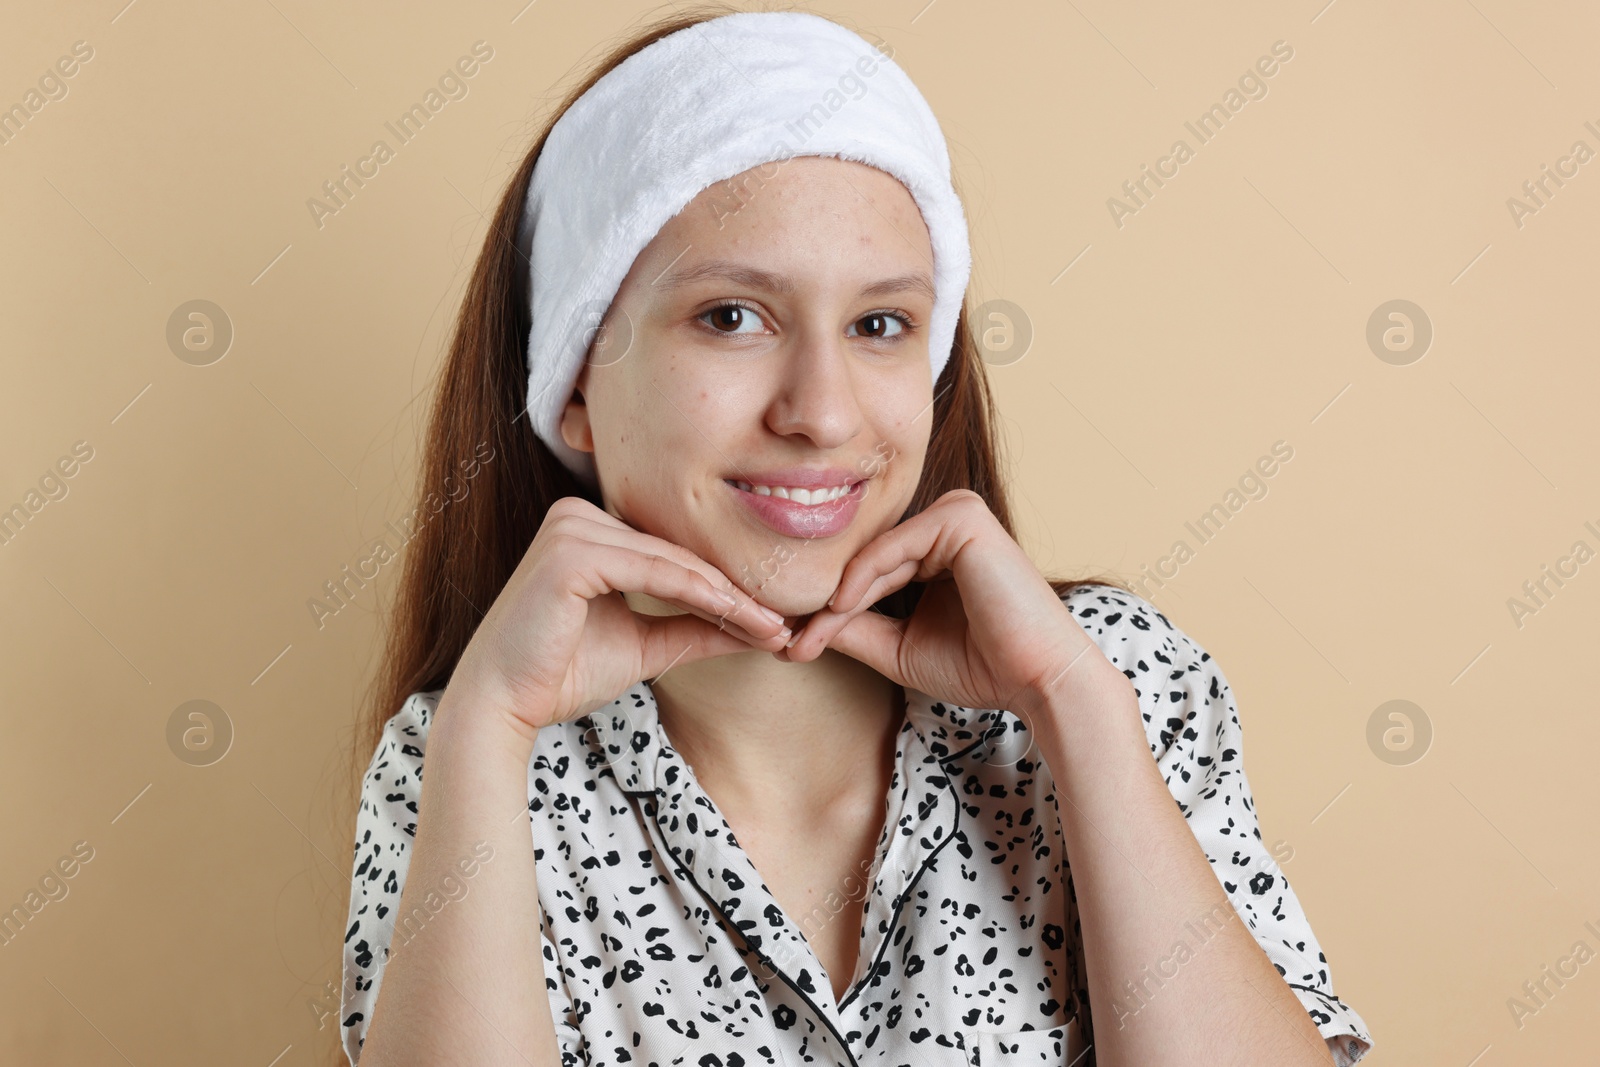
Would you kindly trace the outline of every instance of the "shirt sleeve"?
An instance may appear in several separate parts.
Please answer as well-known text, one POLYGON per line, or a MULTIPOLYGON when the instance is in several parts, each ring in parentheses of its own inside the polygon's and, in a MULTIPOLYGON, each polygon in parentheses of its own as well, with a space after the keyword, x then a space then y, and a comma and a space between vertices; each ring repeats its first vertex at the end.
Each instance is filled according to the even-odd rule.
POLYGON ((1329 963, 1284 872, 1263 841, 1244 767, 1241 725, 1231 687, 1216 660, 1140 595, 1098 584, 1074 589, 1063 600, 1109 660, 1129 677, 1136 688, 1150 750, 1172 794, 1208 858, 1232 906, 1311 1017, 1338 1067, 1349 1067, 1363 1058, 1374 1043, 1362 1017, 1334 993, 1329 963))
POLYGON ((436 701, 427 694, 413 694, 386 723, 362 783, 356 826, 349 917, 343 947, 343 981, 340 1013, 343 1049, 353 1067, 358 1063, 378 993, 393 934, 396 910, 409 864, 411 842, 415 837, 427 730, 436 701))
MULTIPOLYGON (((396 912, 410 860, 410 849, 416 835, 427 733, 440 693, 414 693, 387 722, 362 782, 355 836, 349 918, 344 939, 340 1017, 342 1046, 351 1067, 358 1066, 396 925, 396 912)), ((547 940, 541 947, 545 962, 546 984, 564 1067, 588 1067, 589 1063, 564 985, 553 980, 553 952, 547 940)))

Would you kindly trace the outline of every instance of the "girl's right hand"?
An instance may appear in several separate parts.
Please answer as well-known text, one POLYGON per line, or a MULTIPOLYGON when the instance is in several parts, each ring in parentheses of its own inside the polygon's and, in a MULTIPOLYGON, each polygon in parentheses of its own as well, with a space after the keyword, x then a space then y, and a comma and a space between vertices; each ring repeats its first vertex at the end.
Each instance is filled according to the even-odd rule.
POLYGON ((478 627, 451 679, 496 704, 530 743, 538 728, 575 719, 610 703, 641 679, 657 677, 671 666, 753 649, 771 653, 783 648, 791 632, 714 567, 685 548, 634 529, 581 497, 565 497, 553 503, 532 543, 478 627), (690 614, 651 616, 632 612, 621 593, 640 592, 685 610, 690 614))

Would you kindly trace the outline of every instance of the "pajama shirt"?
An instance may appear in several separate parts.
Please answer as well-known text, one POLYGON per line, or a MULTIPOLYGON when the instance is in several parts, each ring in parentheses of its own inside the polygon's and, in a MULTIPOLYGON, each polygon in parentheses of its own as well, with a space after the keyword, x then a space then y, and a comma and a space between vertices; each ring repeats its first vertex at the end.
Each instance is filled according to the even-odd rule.
MULTIPOLYGON (((541 944, 504 950, 540 952, 563 1066, 890 1067, 1091 1067, 1094 1041, 1080 918, 1050 773, 1022 718, 1006 710, 967 708, 909 689, 873 864, 803 915, 786 914, 660 724, 652 688, 642 680, 604 709, 539 731, 528 770, 528 815, 543 924, 541 944), (862 916, 855 968, 842 999, 807 940, 830 922, 850 921, 862 916)), ((1233 915, 1196 914, 1174 940, 1173 951, 1123 982, 1108 1018, 1130 1026, 1228 920, 1240 919, 1312 1019, 1339 1067, 1360 1061, 1373 1043, 1362 1017, 1335 994, 1329 965, 1289 882, 1261 835, 1242 761, 1241 727, 1231 689, 1217 662, 1145 598, 1096 583, 1071 589, 1062 600, 1103 654, 1133 681, 1152 757, 1227 896, 1233 915)), ((356 1066, 381 982, 416 829, 428 730, 442 690, 413 694, 388 722, 365 777, 356 828, 341 1010, 343 1048, 356 1066)), ((427 919, 429 899, 415 902, 402 932, 427 919)))

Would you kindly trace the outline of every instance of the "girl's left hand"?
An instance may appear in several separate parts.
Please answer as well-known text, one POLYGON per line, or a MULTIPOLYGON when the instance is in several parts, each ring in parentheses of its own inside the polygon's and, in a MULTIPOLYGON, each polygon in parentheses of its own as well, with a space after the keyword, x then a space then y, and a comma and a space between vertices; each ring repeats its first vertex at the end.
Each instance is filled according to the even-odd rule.
POLYGON ((816 612, 796 634, 791 647, 773 653, 780 659, 806 663, 829 646, 866 664, 902 686, 966 707, 1015 710, 1043 696, 1069 670, 1086 675, 1108 669, 1121 674, 1102 654, 1018 544, 1005 531, 979 494, 960 488, 944 494, 928 508, 870 541, 845 567, 831 605, 816 612), (896 620, 869 610, 876 602, 914 580, 928 583, 909 620, 896 620))

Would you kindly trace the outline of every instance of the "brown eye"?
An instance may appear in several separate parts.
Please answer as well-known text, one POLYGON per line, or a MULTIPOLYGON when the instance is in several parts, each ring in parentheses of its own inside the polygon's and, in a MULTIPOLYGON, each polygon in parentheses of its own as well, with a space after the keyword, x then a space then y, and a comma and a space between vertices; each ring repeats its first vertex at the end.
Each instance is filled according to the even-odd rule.
POLYGON ((856 331, 853 335, 878 340, 892 339, 903 333, 909 326, 908 321, 900 314, 888 312, 874 312, 860 318, 854 324, 856 331))
POLYGON ((759 329, 762 321, 754 311, 739 304, 724 304, 700 314, 700 319, 713 329, 726 334, 749 333, 759 329))

